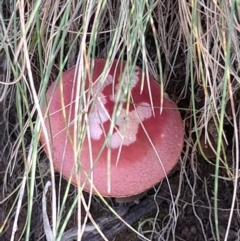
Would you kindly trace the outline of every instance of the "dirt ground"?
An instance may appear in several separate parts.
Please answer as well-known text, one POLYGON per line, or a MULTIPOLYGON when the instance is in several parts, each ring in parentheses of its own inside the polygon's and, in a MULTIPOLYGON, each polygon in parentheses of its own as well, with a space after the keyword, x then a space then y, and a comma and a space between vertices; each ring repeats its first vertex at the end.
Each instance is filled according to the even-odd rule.
MULTIPOLYGON (((189 241, 216 240, 215 233, 214 200, 214 179, 215 169, 214 165, 209 163, 195 150, 191 153, 197 157, 192 160, 188 159, 183 160, 181 158, 178 165, 168 176, 169 186, 167 181, 163 180, 158 187, 148 192, 147 197, 142 198, 139 204, 134 204, 134 209, 129 210, 132 216, 128 219, 130 224, 137 229, 147 238, 151 240, 184 240, 189 241), (141 206, 141 202, 154 195, 159 199, 159 204, 153 207, 141 206), (134 219, 138 214, 143 215, 137 220, 134 219)), ((15 167, 10 174, 7 158, 11 158, 8 150, 12 147, 10 146, 2 152, 0 171, 0 198, 1 202, 0 209, 0 222, 2 226, 6 220, 3 232, 1 236, 1 241, 10 241, 15 213, 16 203, 16 194, 11 195, 7 201, 3 199, 16 188, 21 180, 23 173, 23 156, 18 152, 15 167), (14 210, 10 210, 12 206, 14 210)), ((232 200, 233 188, 233 182, 227 177, 226 169, 222 168, 220 170, 218 201, 218 224, 221 240, 223 240, 226 233, 227 227, 229 220, 232 200)), ((33 212, 31 218, 31 240, 46 240, 44 234, 42 216, 42 197, 43 183, 50 179, 50 175, 45 175, 42 180, 37 181, 36 192, 33 204, 33 212)), ((11 127, 15 125, 16 119, 10 115, 15 115, 15 110, 13 106, 7 114, 0 108, 1 113, 4 118, 8 118, 8 127, 6 130, 6 123, 2 120, 0 129, 9 135, 10 144, 15 139, 17 134, 11 127)), ((239 230, 240 224, 238 207, 240 203, 236 202, 231 221, 228 237, 227 241, 232 241, 239 240, 239 230)), ((138 235, 125 226, 119 228, 119 233, 110 236, 109 240, 116 241, 128 240, 129 241, 142 240, 138 235)), ((24 240, 24 226, 27 214, 27 198, 24 197, 22 206, 18 222, 18 230, 15 236, 15 240, 24 240)), ((92 202, 91 213, 97 220, 109 213, 97 198, 92 202)), ((71 187, 67 201, 65 215, 72 202, 76 189, 71 187)), ((77 216, 75 211, 68 223, 66 230, 76 226, 77 216)), ((48 166, 48 161, 44 154, 40 152, 41 166, 48 166)), ((229 166, 231 166, 231 146, 227 147, 227 158, 229 166)), ((48 213, 51 214, 51 192, 47 195, 48 201, 48 213)), ((227 137, 230 145, 231 145, 232 129, 229 128, 227 137)), ((98 237, 88 239, 86 236, 84 240, 102 240, 98 237)), ((1 143, 2 147, 6 145, 6 137, 1 143)), ((186 111, 181 111, 183 118, 186 117, 186 111)), ((185 144, 183 156, 188 146, 185 140, 185 144)), ((240 194, 238 190, 236 201, 239 200, 240 194)), ((110 225, 109 230, 119 226, 110 225)), ((56 184, 60 181, 56 173, 56 184)), ((62 188, 68 184, 63 180, 62 188)), ((184 107, 185 103, 184 101, 178 105, 184 107)), ((110 200, 108 202, 114 206, 114 202, 110 200)), ((186 140, 189 135, 186 133, 186 140)))
MULTIPOLYGON (((163 181, 157 195, 161 200, 160 206, 156 206, 149 214, 149 207, 144 210, 140 209, 142 200, 136 207, 139 205, 139 209, 135 209, 135 215, 137 215, 136 210, 143 214, 142 218, 133 224, 133 228, 138 228, 140 221, 145 220, 141 229, 145 236, 151 240, 192 240, 196 241, 209 240, 215 240, 215 228, 213 202, 214 176, 214 167, 199 157, 197 163, 186 163, 182 174, 178 165, 169 177, 172 192, 172 198, 169 193, 169 188, 167 182, 163 181), (197 174, 192 172, 191 165, 195 165, 197 174), (178 203, 174 206, 171 198, 178 203), (168 227, 169 231, 163 231, 162 229, 168 227)), ((232 182, 220 178, 219 183, 218 203, 219 227, 220 236, 223 241, 229 218, 232 199, 233 187, 232 182)), ((46 240, 43 234, 41 202, 41 197, 34 199, 34 205, 32 219, 32 225, 31 240, 46 240)), ((238 206, 236 202, 228 238, 229 241, 239 240, 239 227, 238 206)), ((123 228, 120 233, 108 239, 114 241, 120 241, 124 240, 133 241, 141 240, 135 233, 127 228, 123 228)), ((14 211, 8 220, 5 230, 0 240, 10 240, 14 215, 14 211)), ((27 212, 25 204, 22 209, 19 219, 18 230, 15 241, 20 235, 23 230, 27 212)), ((92 206, 92 215, 99 219, 106 211, 101 204, 95 201, 92 206)), ((14 201, 14 196, 6 202, 9 206, 1 205, 1 224, 6 216, 10 206, 14 201)), ((73 215, 68 224, 67 229, 73 228, 76 223, 76 215, 73 215)), ((150 196, 155 191, 151 190, 148 194, 150 196)), ((226 177, 226 173, 223 172, 221 176, 226 177)), ((51 208, 51 203, 48 201, 48 207, 51 208)), ((98 239, 82 239, 85 240, 102 240, 98 239)), ((73 186, 71 191, 75 192, 73 186)), ((71 197, 68 202, 71 203, 71 197)))

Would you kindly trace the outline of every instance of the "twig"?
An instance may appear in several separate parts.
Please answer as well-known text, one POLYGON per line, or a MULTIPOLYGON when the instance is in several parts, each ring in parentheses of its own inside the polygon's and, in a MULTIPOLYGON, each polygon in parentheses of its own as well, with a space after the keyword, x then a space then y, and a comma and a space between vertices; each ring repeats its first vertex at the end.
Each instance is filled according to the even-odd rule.
POLYGON ((49 181, 48 181, 45 186, 42 199, 42 207, 43 223, 44 229, 46 237, 46 240, 48 241, 52 241, 53 239, 53 233, 51 228, 50 225, 47 213, 46 204, 46 196, 49 186, 51 186, 51 182, 49 181))
MULTIPOLYGON (((145 199, 138 204, 131 206, 129 204, 118 211, 119 215, 123 218, 125 222, 131 225, 145 215, 150 212, 156 209, 164 199, 156 198, 154 201, 154 197, 150 196, 145 199)), ((105 236, 109 239, 121 232, 128 227, 113 214, 107 214, 106 217, 100 217, 96 222, 100 227, 105 236)), ((99 233, 95 229, 93 225, 89 224, 82 238, 82 241, 98 241, 102 239, 99 233)), ((72 228, 63 234, 61 241, 74 241, 77 237, 77 228, 72 228)))

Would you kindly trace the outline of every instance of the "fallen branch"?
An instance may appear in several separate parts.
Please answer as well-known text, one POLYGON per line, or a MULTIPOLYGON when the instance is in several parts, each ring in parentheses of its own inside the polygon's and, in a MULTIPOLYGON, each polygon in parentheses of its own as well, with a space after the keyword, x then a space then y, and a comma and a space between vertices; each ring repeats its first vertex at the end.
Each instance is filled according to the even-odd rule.
MULTIPOLYGON (((119 210, 117 211, 121 217, 125 220, 125 222, 131 225, 140 219, 140 218, 156 209, 158 205, 160 205, 164 199, 156 197, 154 201, 154 196, 144 198, 139 204, 136 204, 130 207, 130 204, 126 204, 121 211, 123 213, 119 213, 119 210)), ((127 228, 127 226, 113 214, 109 213, 108 212, 107 217, 101 217, 96 221, 99 225, 106 238, 109 239, 113 237, 127 228), (106 221, 103 224, 102 220, 106 221)), ((99 233, 95 230, 93 225, 89 224, 85 233, 83 234, 82 241, 96 241, 103 240, 99 233)), ((63 234, 61 241, 72 241, 77 239, 77 228, 72 228, 63 234)))

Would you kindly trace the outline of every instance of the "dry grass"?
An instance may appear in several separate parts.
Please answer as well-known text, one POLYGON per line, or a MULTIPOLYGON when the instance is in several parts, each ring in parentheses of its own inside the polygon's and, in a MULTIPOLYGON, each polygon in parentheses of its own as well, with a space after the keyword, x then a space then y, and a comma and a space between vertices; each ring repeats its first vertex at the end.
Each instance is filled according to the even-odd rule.
MULTIPOLYGON (((50 83, 59 77, 63 71, 76 64, 83 70, 83 62, 95 57, 108 59, 110 64, 113 59, 125 59, 129 66, 139 65, 158 80, 162 87, 179 106, 182 114, 186 132, 184 150, 180 159, 180 166, 178 186, 176 190, 170 190, 171 184, 167 187, 171 193, 168 211, 164 216, 159 209, 152 217, 143 218, 138 224, 138 229, 134 230, 142 240, 169 240, 171 236, 175 240, 183 240, 177 232, 185 188, 190 188, 192 200, 184 205, 191 205, 192 212, 199 224, 203 238, 209 241, 209 231, 212 235, 212 240, 229 240, 233 214, 239 216, 238 186, 239 164, 240 110, 238 101, 240 97, 239 78, 240 55, 239 46, 240 26, 239 21, 240 11, 236 1, 166 1, 162 0, 154 1, 92 1, 60 0, 30 1, 4 1, 0 2, 0 167, 0 183, 2 190, 0 197, 0 213, 5 213, 0 219, 0 233, 12 240, 29 239, 34 231, 36 240, 45 240, 46 228, 37 224, 42 216, 42 210, 35 210, 44 195, 47 199, 47 208, 51 226, 49 233, 60 240, 61 234, 69 228, 68 219, 74 219, 74 225, 79 227, 79 238, 89 219, 94 220, 91 216, 90 204, 96 201, 93 196, 85 200, 80 188, 76 189, 55 177, 51 155, 48 162, 39 144, 39 131, 46 132, 41 107, 44 103, 46 90, 50 83), (219 228, 219 212, 224 207, 219 207, 219 184, 223 180, 233 186, 230 199, 231 205, 224 233, 219 228), (196 203, 195 196, 199 179, 203 184, 204 195, 207 201, 202 208, 210 210, 207 225, 198 212, 200 205, 196 203), (207 184, 209 180, 199 174, 199 152, 214 170, 214 174, 211 185, 207 184), (214 149, 214 158, 210 158, 203 151, 206 143, 214 149), (44 193, 44 188, 47 180, 51 180, 51 194, 44 193), (81 204, 85 207, 86 214, 81 213, 81 204), (46 168, 50 168, 50 175, 46 172, 46 168), (38 215, 38 220, 32 216, 38 215)), ((79 86, 79 93, 83 94, 83 89, 79 86)), ((50 143, 47 148, 51 154, 50 143)))

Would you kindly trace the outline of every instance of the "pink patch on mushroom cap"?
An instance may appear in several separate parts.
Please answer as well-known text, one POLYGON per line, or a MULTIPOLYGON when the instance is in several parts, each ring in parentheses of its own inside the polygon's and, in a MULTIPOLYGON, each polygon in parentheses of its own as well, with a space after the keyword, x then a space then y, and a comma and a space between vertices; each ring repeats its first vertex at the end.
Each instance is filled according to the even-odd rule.
MULTIPOLYGON (((164 178, 173 168, 176 164, 182 151, 184 133, 182 120, 176 104, 164 97, 162 114, 160 112, 160 91, 159 84, 155 81, 153 77, 149 76, 151 96, 154 109, 153 113, 151 103, 147 81, 145 75, 144 87, 141 93, 142 71, 138 66, 131 79, 131 95, 130 104, 128 105, 124 94, 120 95, 120 100, 123 101, 123 107, 119 114, 111 139, 103 149, 99 157, 99 154, 109 131, 110 125, 109 116, 111 119, 118 92, 120 75, 125 67, 125 62, 114 61, 108 76, 100 90, 94 82, 99 81, 106 61, 102 59, 96 59, 94 63, 94 70, 91 80, 94 84, 92 90, 92 97, 96 95, 99 97, 96 101, 94 106, 89 105, 88 115, 90 119, 88 123, 90 136, 84 139, 78 162, 80 168, 79 175, 81 184, 85 184, 84 190, 89 191, 92 186, 86 178, 86 173, 90 174, 92 170, 93 174, 93 184, 103 196, 120 197, 124 197, 138 194, 152 187, 164 178), (107 167, 107 161, 110 152, 110 169, 108 174, 107 167), (95 163, 94 167, 91 169, 91 157, 95 163), (108 180, 110 180, 110 189, 108 189, 108 180), (89 145, 89 139, 91 143, 91 149, 89 145), (129 107, 128 113, 125 111, 129 107), (110 173, 110 179, 107 178, 110 173)), ((73 168, 77 166, 74 162, 74 150, 69 140, 66 146, 66 122, 63 116, 61 101, 61 94, 60 85, 53 83, 49 88, 47 92, 47 98, 50 102, 49 112, 50 118, 45 120, 45 122, 49 135, 49 139, 52 135, 53 159, 55 170, 61 173, 66 180, 70 178, 73 168)), ((74 93, 76 88, 74 79, 75 67, 63 73, 62 77, 63 91, 66 115, 67 121, 70 117, 70 122, 68 130, 71 137, 73 140, 73 128, 75 101, 73 101, 72 90, 74 93), (70 105, 72 110, 70 116, 70 105)), ((76 168, 74 170, 71 182, 77 186, 76 168)), ((43 132, 40 137, 40 141, 44 145, 46 141, 43 132)), ((86 91, 91 85, 87 77, 86 86, 86 91)), ((42 113, 46 112, 45 106, 42 113)))

